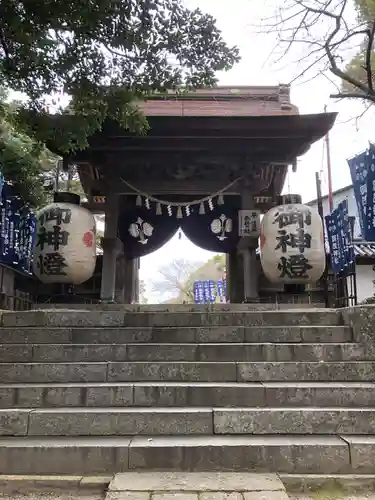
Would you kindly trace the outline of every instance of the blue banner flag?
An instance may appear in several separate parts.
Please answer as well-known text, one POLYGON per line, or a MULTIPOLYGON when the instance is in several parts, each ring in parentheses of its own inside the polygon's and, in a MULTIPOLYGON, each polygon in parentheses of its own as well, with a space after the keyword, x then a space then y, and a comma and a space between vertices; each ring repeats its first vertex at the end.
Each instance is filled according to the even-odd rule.
POLYGON ((362 238, 368 241, 375 241, 375 147, 371 143, 369 149, 353 158, 348 160, 355 198, 358 210, 358 215, 362 238))
POLYGON ((348 265, 354 264, 355 258, 353 242, 352 226, 350 220, 348 208, 348 200, 344 200, 339 204, 342 215, 343 220, 344 236, 344 241, 346 256, 346 261, 348 265))
POLYGON ((203 284, 204 290, 204 294, 205 302, 207 303, 211 303, 216 301, 216 296, 215 283, 211 280, 204 280, 204 286, 203 284))
POLYGON ((225 302, 226 292, 226 280, 212 281, 214 280, 198 280, 194 282, 194 300, 196 304, 212 303, 216 302, 217 297, 219 297, 221 302, 225 302))
POLYGON ((348 212, 348 205, 347 200, 343 200, 331 214, 325 217, 331 260, 331 265, 332 271, 336 274, 348 272, 350 266, 354 261, 354 252, 350 222, 348 212))
POLYGON ((4 181, 2 174, 0 174, 0 262, 13 267, 25 273, 32 274, 32 268, 33 248, 36 229, 36 223, 35 216, 24 203, 22 199, 14 192, 14 188, 8 183, 4 181))
POLYGON ((195 281, 194 284, 194 293, 195 303, 198 304, 203 304, 204 302, 204 296, 203 285, 203 281, 195 281))
POLYGON ((331 266, 333 273, 337 274, 341 271, 343 267, 342 256, 340 250, 338 229, 337 222, 335 214, 325 216, 326 223, 331 262, 331 266))
POLYGON ((358 155, 348 161, 352 181, 353 185, 355 198, 357 205, 359 221, 362 237, 365 238, 366 218, 367 192, 368 155, 368 150, 358 155))
POLYGON ((217 285, 218 294, 221 302, 225 302, 226 300, 226 280, 218 280, 217 285))
POLYGON ((368 151, 367 162, 367 188, 366 211, 366 227, 364 228, 365 232, 364 236, 367 241, 375 241, 375 151, 374 146, 371 145, 368 151))

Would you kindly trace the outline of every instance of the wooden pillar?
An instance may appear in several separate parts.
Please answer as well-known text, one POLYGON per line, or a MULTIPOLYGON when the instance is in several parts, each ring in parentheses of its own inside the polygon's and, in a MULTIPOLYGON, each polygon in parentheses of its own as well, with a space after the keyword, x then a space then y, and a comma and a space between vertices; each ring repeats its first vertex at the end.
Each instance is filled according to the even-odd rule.
POLYGON ((239 303, 243 302, 244 298, 244 292, 243 294, 244 284, 243 274, 242 255, 238 250, 234 250, 229 254, 227 256, 227 299, 232 303, 239 303))
POLYGON ((226 296, 225 298, 226 302, 231 302, 231 281, 232 279, 230 270, 231 260, 230 255, 232 254, 227 253, 225 257, 226 278, 226 296))
POLYGON ((125 259, 124 264, 124 302, 128 304, 134 303, 138 303, 138 295, 137 290, 138 286, 137 279, 138 263, 138 259, 136 258, 134 259, 125 259))
MULTIPOLYGON (((256 249, 258 245, 258 238, 254 238, 247 236, 241 238, 238 245, 238 249, 242 256, 243 272, 243 302, 256 302, 259 300, 258 287, 258 267, 256 257, 256 249)), ((241 209, 246 210, 254 209, 254 202, 252 189, 246 182, 241 194, 241 209)))
POLYGON ((140 258, 136 258, 137 259, 134 259, 135 272, 134 270, 135 275, 134 284, 134 302, 139 304, 140 300, 140 285, 139 280, 140 262, 140 258))
POLYGON ((124 294, 124 289, 125 271, 124 267, 125 257, 123 252, 119 252, 116 259, 116 265, 115 288, 115 302, 121 304, 125 303, 124 294))
POLYGON ((114 302, 115 297, 116 275, 116 261, 119 248, 119 243, 117 238, 119 203, 119 195, 113 194, 107 196, 105 210, 105 226, 103 242, 103 257, 102 274, 100 299, 104 302, 114 302))
POLYGON ((258 292, 258 271, 256 257, 256 248, 248 248, 243 250, 243 265, 244 287, 244 301, 247 302, 257 301, 259 297, 258 292))

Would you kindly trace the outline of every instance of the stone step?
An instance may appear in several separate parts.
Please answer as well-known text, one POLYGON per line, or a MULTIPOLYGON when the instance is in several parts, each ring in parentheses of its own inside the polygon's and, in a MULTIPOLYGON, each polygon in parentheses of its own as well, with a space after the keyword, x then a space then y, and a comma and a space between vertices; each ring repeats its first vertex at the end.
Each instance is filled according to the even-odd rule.
POLYGON ((0 408, 98 407, 161 406, 171 407, 178 406, 247 407, 310 407, 333 406, 352 407, 375 407, 375 384, 360 382, 286 382, 246 383, 236 382, 230 383, 178 382, 152 382, 142 383, 120 382, 118 383, 106 383, 16 384, 0 385, 0 408))
POLYGON ((311 407, 305 408, 237 408, 213 409, 213 424, 214 434, 234 435, 245 434, 265 434, 270 435, 275 434, 280 435, 300 434, 317 434, 321 435, 350 434, 360 435, 375 434, 375 408, 315 408, 311 407))
POLYGON ((323 362, 194 362, 171 362, 130 362, 40 363, 0 363, 0 383, 89 382, 173 381, 228 382, 259 382, 298 381, 329 381, 370 382, 375 381, 375 362, 367 361, 323 362))
POLYGON ((204 314, 197 312, 185 313, 149 313, 145 312, 133 313, 127 313, 125 316, 125 326, 199 326, 218 325, 235 326, 239 325, 250 326, 271 326, 288 325, 292 326, 309 325, 322 325, 326 326, 338 325, 342 324, 342 318, 340 312, 335 310, 307 310, 303 311, 282 311, 250 312, 212 312, 204 314))
POLYGON ((0 409, 0 436, 105 436, 164 435, 208 435, 213 434, 213 408, 182 408, 100 408, 36 409, 0 409))
POLYGON ((341 311, 332 309, 302 309, 300 310, 266 311, 218 311, 196 312, 150 312, 144 311, 138 312, 116 311, 76 311, 52 310, 44 311, 40 310, 8 312, 2 313, 2 326, 7 327, 22 326, 74 326, 78 327, 85 326, 110 327, 129 326, 143 327, 168 326, 242 326, 317 325, 328 326, 343 324, 341 311))
POLYGON ((117 361, 322 361, 369 360, 374 359, 373 354, 368 353, 365 345, 357 343, 285 344, 226 343, 214 344, 175 344, 149 344, 145 343, 141 344, 75 344, 71 345, 61 344, 0 344, 0 362, 94 362, 117 361))
POLYGON ((375 408, 223 408, 194 407, 184 408, 180 407, 166 408, 132 407, 134 408, 64 408, 42 409, 0 409, 0 436, 126 436, 147 435, 151 436, 206 435, 241 435, 273 435, 310 434, 326 435, 345 434, 362 435, 375 434, 375 408))
POLYGON ((107 344, 152 343, 241 343, 245 342, 252 343, 339 343, 352 341, 352 333, 349 327, 341 326, 271 326, 267 327, 259 326, 255 327, 233 326, 201 327, 76 327, 4 327, 0 329, 0 344, 13 343, 40 344, 44 343, 51 344, 107 344))
POLYGON ((179 313, 184 313, 197 312, 201 313, 224 312, 244 312, 255 311, 260 312, 280 310, 289 310, 323 309, 315 304, 303 304, 249 303, 220 303, 198 304, 109 304, 100 303, 102 304, 44 303, 37 303, 38 310, 71 310, 88 311, 97 310, 109 312, 114 311, 121 311, 126 313, 133 312, 141 312, 164 313, 168 312, 179 313))
POLYGON ((331 406, 350 407, 375 407, 375 384, 363 382, 340 382, 335 381, 331 382, 265 382, 261 384, 265 389, 264 406, 283 407, 288 406, 327 407, 331 406))
POLYGON ((375 436, 274 436, 140 436, 131 438, 123 437, 64 437, 7 437, 0 439, 0 468, 3 474, 32 475, 65 474, 84 475, 105 474, 130 470, 230 471, 252 471, 303 474, 373 474, 375 470, 375 436))
MULTIPOLYGON (((145 471, 139 472, 128 471, 123 473, 116 474, 108 485, 106 500, 118 500, 142 498, 146 500, 227 500, 246 500, 263 498, 263 500, 289 500, 283 483, 276 474, 245 473, 227 472, 150 472, 145 471)), ((291 485, 291 475, 284 474, 284 477, 289 479, 291 485)))

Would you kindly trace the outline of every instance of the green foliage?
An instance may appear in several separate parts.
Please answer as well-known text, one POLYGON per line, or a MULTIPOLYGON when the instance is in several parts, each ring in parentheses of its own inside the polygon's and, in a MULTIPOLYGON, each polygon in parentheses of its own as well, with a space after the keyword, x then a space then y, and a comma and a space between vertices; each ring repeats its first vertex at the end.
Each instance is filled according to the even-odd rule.
POLYGON ((216 71, 230 69, 238 59, 238 50, 225 44, 212 16, 185 8, 183 0, 78 0, 74 2, 63 0, 2 0, 0 6, 0 78, 4 85, 27 96, 27 104, 17 111, 18 125, 27 133, 48 146, 53 142, 61 152, 87 147, 87 136, 99 130, 106 118, 114 119, 127 129, 140 133, 148 127, 137 107, 137 102, 155 93, 171 90, 178 91, 216 84, 216 71), (71 99, 67 108, 59 97, 64 95, 71 99), (57 110, 60 119, 50 115, 52 109, 57 110))
POLYGON ((196 280, 212 280, 216 281, 222 278, 226 265, 226 258, 225 254, 218 254, 213 257, 200 267, 188 278, 192 285, 196 280))
MULTIPOLYGON (((2 86, 19 92, 27 98, 21 103, 9 103, 4 88, 0 88, 0 168, 6 178, 13 183, 21 196, 32 205, 37 206, 47 201, 51 192, 46 192, 43 184, 54 184, 57 158, 49 150, 65 153, 87 147, 87 137, 100 130, 106 117, 116 121, 124 128, 140 134, 147 132, 147 122, 136 105, 148 96, 170 90, 181 92, 191 88, 214 85, 216 71, 228 69, 238 60, 238 49, 226 47, 212 17, 197 10, 192 11, 184 8, 182 0, 79 0, 72 4, 63 0, 1 0, 0 5, 0 80, 2 86)), ((83 196, 82 189, 76 173, 69 179, 70 189, 83 196)), ((59 188, 64 189, 67 183, 67 174, 60 174, 59 188)))
POLYGON ((375 1, 373 0, 354 0, 354 4, 360 21, 365 22, 371 21, 375 19, 375 1))
POLYGON ((337 500, 347 498, 346 492, 344 488, 337 482, 333 482, 329 484, 325 487, 311 493, 312 500, 337 500))
MULTIPOLYGON (((345 68, 345 72, 353 78, 366 86, 368 85, 368 76, 366 66, 366 48, 361 47, 359 53, 354 56, 345 68)), ((370 65, 371 69, 372 79, 375 88, 374 73, 373 68, 375 68, 375 51, 371 55, 370 65)), ((342 89, 349 92, 355 90, 355 87, 350 83, 346 81, 342 81, 342 89)))
POLYGON ((28 203, 32 206, 37 206, 46 201, 46 195, 44 187, 45 174, 53 168, 56 164, 57 158, 37 142, 18 130, 15 124, 14 118, 17 107, 15 103, 8 103, 6 92, 0 88, 0 170, 3 174, 6 180, 12 183, 20 196, 28 203))
MULTIPOLYGON (((368 85, 368 76, 367 69, 371 69, 372 79, 375 87, 374 69, 375 67, 375 52, 372 52, 369 66, 368 67, 366 59, 368 44, 368 38, 366 38, 361 46, 358 47, 358 53, 350 60, 345 69, 345 73, 367 87, 368 85)), ((371 30, 372 26, 375 21, 375 0, 354 0, 354 2, 358 17, 358 21, 360 25, 356 31, 364 30, 367 26, 371 30)), ((342 87, 343 91, 352 92, 357 88, 348 81, 342 80, 342 87)))
MULTIPOLYGON (((0 88, 0 170, 7 181, 11 183, 26 202, 33 207, 37 207, 48 202, 52 201, 52 196, 56 183, 56 174, 58 158, 38 142, 18 129, 15 117, 18 103, 8 101, 6 92, 0 88)), ((84 193, 77 172, 73 169, 68 173, 60 171, 58 182, 59 190, 68 190, 84 197, 84 193)))

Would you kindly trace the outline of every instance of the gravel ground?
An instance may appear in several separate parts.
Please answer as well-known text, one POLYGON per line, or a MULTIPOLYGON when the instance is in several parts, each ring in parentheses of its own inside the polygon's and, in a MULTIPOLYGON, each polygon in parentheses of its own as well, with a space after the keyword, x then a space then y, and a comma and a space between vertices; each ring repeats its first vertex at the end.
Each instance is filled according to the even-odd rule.
MULTIPOLYGON (((95 494, 87 496, 88 495, 77 495, 76 493, 46 494, 35 493, 28 495, 24 495, 16 494, 12 496, 6 495, 0 493, 0 500, 104 500, 105 494, 101 495, 95 494)), ((296 495, 290 494, 290 500, 375 500, 375 493, 362 494, 359 496, 337 496, 337 494, 323 493, 317 493, 310 495, 296 495)))
POLYGON ((291 500, 375 500, 375 493, 362 494, 359 496, 339 496, 336 494, 330 495, 328 492, 327 494, 323 493, 315 493, 310 496, 302 495, 289 495, 291 500))
POLYGON ((37 493, 33 493, 29 495, 15 494, 10 496, 4 494, 0 494, 0 500, 104 500, 106 494, 100 495, 96 494, 90 495, 77 495, 77 493, 68 494, 70 493, 53 494, 37 493))

